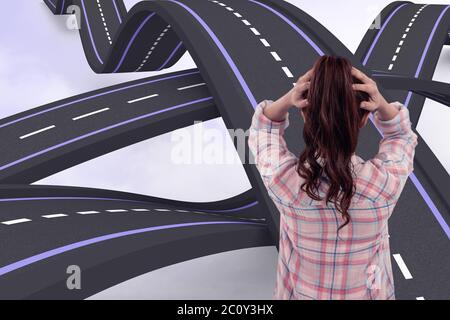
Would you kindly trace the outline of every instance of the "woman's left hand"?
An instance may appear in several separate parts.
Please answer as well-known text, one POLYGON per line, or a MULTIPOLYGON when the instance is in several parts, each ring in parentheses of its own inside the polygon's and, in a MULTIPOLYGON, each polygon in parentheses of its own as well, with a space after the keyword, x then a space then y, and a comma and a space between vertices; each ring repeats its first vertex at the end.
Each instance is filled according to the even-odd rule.
POLYGON ((302 109, 308 106, 309 104, 308 100, 303 98, 303 93, 310 88, 310 81, 313 73, 313 69, 311 69, 306 73, 300 77, 296 83, 295 87, 290 90, 288 94, 289 98, 289 101, 292 106, 294 106, 299 109, 302 109))
POLYGON ((281 121, 285 120, 288 112, 291 107, 295 107, 301 110, 309 105, 308 100, 302 97, 304 92, 309 89, 310 85, 310 80, 314 69, 309 70, 309 71, 299 78, 294 88, 275 101, 264 109, 264 113, 270 120, 275 121, 281 121))

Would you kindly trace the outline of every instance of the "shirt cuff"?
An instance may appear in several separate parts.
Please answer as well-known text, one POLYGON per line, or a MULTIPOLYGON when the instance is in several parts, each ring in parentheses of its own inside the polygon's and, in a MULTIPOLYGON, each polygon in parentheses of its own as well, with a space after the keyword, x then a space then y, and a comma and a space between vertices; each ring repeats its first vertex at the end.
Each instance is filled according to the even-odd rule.
POLYGON ((286 129, 289 125, 289 113, 287 113, 285 120, 281 121, 274 121, 268 118, 264 113, 264 109, 275 101, 267 99, 259 103, 256 108, 252 121, 252 128, 256 130, 262 130, 270 132, 275 130, 282 135, 286 129))
POLYGON ((393 103, 399 111, 395 117, 389 120, 381 120, 377 110, 374 114, 374 119, 377 126, 384 134, 390 134, 395 133, 402 130, 405 126, 405 125, 409 126, 411 125, 410 121, 409 112, 405 105, 397 101, 393 103))

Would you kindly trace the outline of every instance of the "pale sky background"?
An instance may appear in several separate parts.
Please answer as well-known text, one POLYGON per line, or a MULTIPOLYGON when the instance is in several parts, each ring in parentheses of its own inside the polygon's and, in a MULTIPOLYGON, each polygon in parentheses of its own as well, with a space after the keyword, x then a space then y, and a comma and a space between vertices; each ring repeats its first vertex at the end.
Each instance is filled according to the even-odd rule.
MULTIPOLYGON (((53 16, 40 0, 5 1, 0 16, 1 25, 0 32, 0 85, 2 97, 0 101, 0 118, 54 101, 96 89, 131 80, 196 67, 188 52, 174 67, 162 71, 137 74, 99 75, 92 72, 85 59, 78 33, 65 28, 66 17, 53 16)), ((241 165, 176 165, 171 162, 171 151, 174 145, 171 132, 109 154, 69 169, 37 182, 39 184, 67 185, 111 189, 145 194, 166 198, 191 201, 213 201, 227 198, 245 191, 251 187, 241 165), (122 166, 123 160, 134 165, 122 166)), ((277 254, 275 247, 242 250, 209 256, 166 267, 136 278, 98 294, 94 298, 118 299, 122 298, 151 299, 156 298, 179 299, 199 298, 224 299, 270 299, 275 281, 275 270, 277 254)), ((365 32, 375 17, 390 1, 380 0, 314 0, 289 0, 294 4, 310 14, 330 30, 352 51, 356 49, 365 32)), ((427 100, 418 129, 444 166, 450 172, 450 109, 427 100)), ((434 80, 450 83, 450 49, 447 45, 442 52, 434 80)), ((220 130, 226 142, 226 130, 222 120, 218 119, 206 122, 207 127, 220 130)), ((450 0, 442 1, 427 1, 427 3, 450 4, 450 0)), ((230 151, 231 143, 224 143, 223 149, 230 151)), ((126 4, 128 8, 138 1, 128 0, 126 4)), ((193 126, 185 129, 192 133, 193 126)))

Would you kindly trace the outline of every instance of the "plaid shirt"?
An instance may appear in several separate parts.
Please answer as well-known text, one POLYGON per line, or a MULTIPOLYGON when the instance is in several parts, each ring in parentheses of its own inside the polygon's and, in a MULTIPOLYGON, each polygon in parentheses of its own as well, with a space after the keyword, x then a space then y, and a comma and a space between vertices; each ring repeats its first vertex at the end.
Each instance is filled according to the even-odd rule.
MULTIPOLYGON (((289 124, 289 114, 285 121, 278 122, 272 121, 264 115, 263 110, 273 100, 264 100, 258 104, 250 127, 249 146, 254 160, 269 194, 280 213, 280 236, 276 283, 273 299, 395 299, 388 231, 388 221, 409 175, 413 170, 413 160, 418 136, 412 131, 408 108, 399 102, 394 103, 400 111, 396 117, 388 121, 380 121, 377 111, 373 115, 375 124, 383 134, 378 153, 374 158, 366 161, 354 154, 351 160, 354 166, 356 191, 349 210, 351 220, 349 224, 340 230, 337 237, 337 230, 345 221, 333 204, 311 199, 300 187, 304 180, 296 171, 297 157, 289 151, 283 136, 289 124)), ((326 195, 325 183, 321 183, 319 190, 321 198, 326 195)))

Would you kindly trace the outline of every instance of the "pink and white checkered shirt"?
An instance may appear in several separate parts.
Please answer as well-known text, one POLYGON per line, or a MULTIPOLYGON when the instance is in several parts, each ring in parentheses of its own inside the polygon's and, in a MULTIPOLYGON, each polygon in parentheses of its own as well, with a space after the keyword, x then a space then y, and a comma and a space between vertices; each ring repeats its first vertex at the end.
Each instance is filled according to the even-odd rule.
MULTIPOLYGON (((311 199, 300 187, 304 180, 296 171, 297 157, 289 151, 283 136, 289 124, 289 116, 283 122, 273 122, 264 115, 263 110, 273 100, 264 100, 258 104, 250 127, 249 146, 268 193, 280 212, 280 236, 276 283, 273 299, 359 299, 395 299, 388 230, 388 219, 391 215, 409 175, 413 170, 413 160, 418 136, 412 131, 408 108, 399 102, 394 102, 400 111, 396 117, 388 121, 381 121, 376 111, 373 116, 374 122, 383 134, 379 147, 379 152, 371 159, 366 161, 354 154, 351 161, 354 165, 356 192, 349 210, 351 218, 350 223, 339 231, 339 238, 336 231, 345 221, 333 204, 311 199)), ((326 178, 319 188, 321 198, 326 195, 326 178)))

